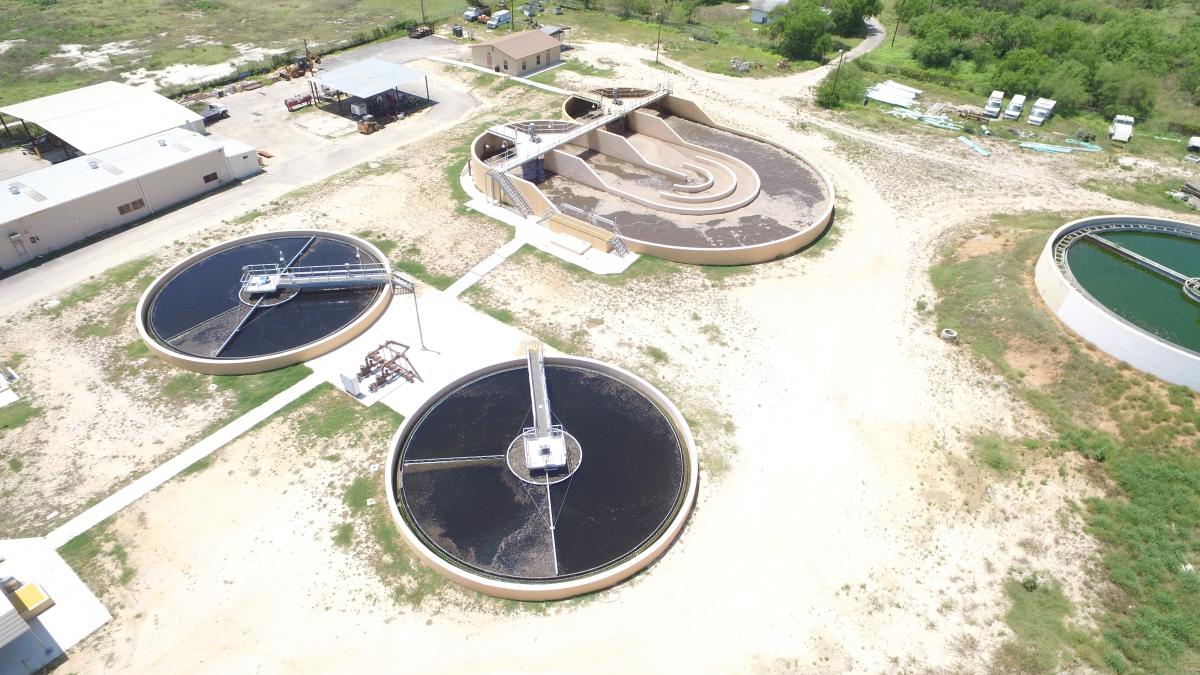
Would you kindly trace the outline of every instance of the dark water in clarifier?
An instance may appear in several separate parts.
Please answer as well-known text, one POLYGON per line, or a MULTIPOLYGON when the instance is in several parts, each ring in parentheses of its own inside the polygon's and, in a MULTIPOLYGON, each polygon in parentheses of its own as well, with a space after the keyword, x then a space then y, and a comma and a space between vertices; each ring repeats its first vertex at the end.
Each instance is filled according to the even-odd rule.
POLYGON ((527 368, 521 367, 490 374, 451 393, 429 410, 412 431, 400 460, 402 468, 397 479, 403 507, 426 541, 464 565, 491 576, 536 580, 562 579, 618 563, 636 553, 670 521, 683 499, 684 461, 681 446, 672 426, 654 404, 630 386, 594 371, 559 365, 547 365, 547 382, 554 419, 579 440, 583 450, 582 464, 571 478, 551 486, 552 508, 546 505, 546 488, 518 481, 500 456, 531 419, 527 368), (422 459, 495 455, 495 458, 448 464, 422 464, 422 459), (548 517, 552 510, 556 526, 552 543, 548 517))
MULTIPOLYGON (((196 356, 212 357, 238 320, 250 309, 237 298, 243 265, 289 262, 309 238, 300 236, 255 241, 216 253, 184 269, 166 284, 153 299, 149 313, 149 328, 160 341, 178 351, 196 356), (187 339, 172 339, 206 322, 212 325, 209 330, 189 333, 187 339)), ((292 299, 275 306, 260 308, 221 354, 219 358, 242 358, 269 354, 297 348, 318 340, 348 325, 370 306, 382 289, 354 289, 336 291, 302 292, 292 299)), ((377 261, 364 251, 356 258, 357 247, 341 241, 318 237, 294 265, 303 266, 377 261)))
MULTIPOLYGON (((1200 352, 1200 304, 1187 298, 1180 284, 1152 272, 1084 238, 1073 244, 1068 251, 1067 262, 1075 279, 1091 296, 1114 313, 1137 326, 1174 344, 1195 352, 1200 352)), ((1172 235, 1141 232, 1112 232, 1099 235, 1115 243, 1188 276, 1200 276, 1200 240, 1172 235)))

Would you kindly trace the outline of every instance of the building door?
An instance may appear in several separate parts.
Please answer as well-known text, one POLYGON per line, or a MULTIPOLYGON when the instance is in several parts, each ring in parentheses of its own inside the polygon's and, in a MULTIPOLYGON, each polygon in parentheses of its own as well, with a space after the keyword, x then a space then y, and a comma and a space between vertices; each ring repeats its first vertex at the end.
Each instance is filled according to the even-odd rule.
POLYGON ((490 50, 489 50, 486 56, 487 67, 490 68, 492 67, 492 54, 490 50))
POLYGON ((21 256, 27 255, 26 248, 21 234, 11 234, 9 238, 17 254, 21 256))

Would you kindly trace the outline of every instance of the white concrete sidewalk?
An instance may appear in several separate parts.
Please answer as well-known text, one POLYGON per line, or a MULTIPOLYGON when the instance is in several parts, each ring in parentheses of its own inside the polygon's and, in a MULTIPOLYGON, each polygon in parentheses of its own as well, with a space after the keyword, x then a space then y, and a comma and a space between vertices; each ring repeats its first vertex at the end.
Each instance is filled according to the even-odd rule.
POLYGON ((208 436, 189 448, 145 474, 46 535, 47 542, 56 549, 86 531, 174 477, 184 469, 214 452, 322 383, 325 379, 314 373, 208 436))

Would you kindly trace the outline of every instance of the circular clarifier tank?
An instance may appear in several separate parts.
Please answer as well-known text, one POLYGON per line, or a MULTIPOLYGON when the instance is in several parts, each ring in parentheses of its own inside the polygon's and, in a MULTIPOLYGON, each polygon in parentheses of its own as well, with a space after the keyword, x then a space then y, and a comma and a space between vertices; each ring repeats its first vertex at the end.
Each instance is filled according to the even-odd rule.
POLYGON ((391 270, 385 256, 376 247, 356 237, 326 231, 298 230, 254 235, 226 241, 187 258, 159 277, 144 294, 137 310, 137 324, 144 340, 160 358, 195 371, 216 374, 236 374, 260 372, 311 359, 345 343, 362 332, 386 309, 391 297, 391 270))
POLYGON ((1200 387, 1200 226, 1180 221, 1130 216, 1102 216, 1071 222, 1053 234, 1038 264, 1037 285, 1049 305, 1067 325, 1111 355, 1171 382, 1200 387))
POLYGON ((630 373, 602 363, 579 358, 547 357, 543 371, 555 428, 563 430, 564 447, 559 468, 553 471, 532 470, 521 437, 533 424, 530 371, 526 361, 503 362, 465 376, 433 396, 397 433, 388 466, 387 486, 394 517, 410 546, 436 571, 465 586, 495 596, 526 600, 557 599, 607 587, 629 577, 658 558, 676 537, 691 510, 697 488, 698 468, 691 434, 679 411, 657 389, 630 373))

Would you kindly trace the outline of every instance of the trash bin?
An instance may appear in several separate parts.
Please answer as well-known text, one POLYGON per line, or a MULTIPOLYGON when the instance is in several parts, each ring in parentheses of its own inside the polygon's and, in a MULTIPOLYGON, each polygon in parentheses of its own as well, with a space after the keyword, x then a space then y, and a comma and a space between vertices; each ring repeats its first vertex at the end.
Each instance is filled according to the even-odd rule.
POLYGON ((452 35, 459 38, 463 37, 463 30, 461 25, 452 25, 452 35))

